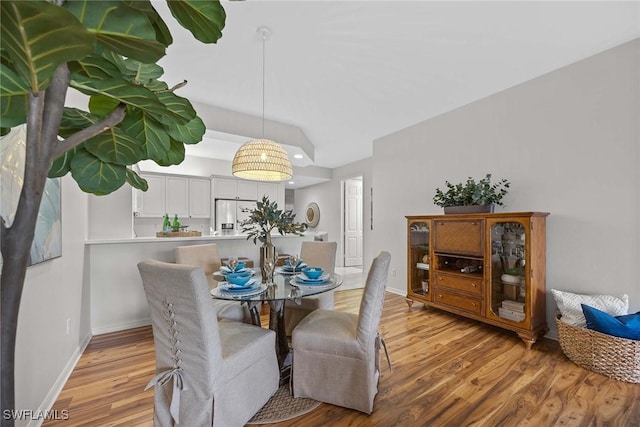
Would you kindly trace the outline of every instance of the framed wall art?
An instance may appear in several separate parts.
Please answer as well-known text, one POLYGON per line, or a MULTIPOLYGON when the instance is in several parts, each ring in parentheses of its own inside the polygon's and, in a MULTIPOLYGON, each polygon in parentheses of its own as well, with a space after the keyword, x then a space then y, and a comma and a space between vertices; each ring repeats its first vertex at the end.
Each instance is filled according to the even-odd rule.
MULTIPOLYGON (((22 125, 11 130, 11 132, 1 138, 0 151, 1 164, 0 169, 0 214, 8 227, 12 225, 22 186, 24 171, 26 139, 26 127, 22 125)), ((39 263, 62 255, 61 202, 61 178, 47 179, 37 219, 34 240, 31 247, 29 265, 39 263)))

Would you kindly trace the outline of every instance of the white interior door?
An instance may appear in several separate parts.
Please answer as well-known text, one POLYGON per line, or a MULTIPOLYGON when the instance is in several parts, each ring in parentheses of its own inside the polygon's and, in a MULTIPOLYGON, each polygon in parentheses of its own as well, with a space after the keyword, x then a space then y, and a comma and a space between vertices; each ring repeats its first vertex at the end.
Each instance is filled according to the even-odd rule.
POLYGON ((344 203, 345 209, 344 260, 344 266, 361 266, 363 261, 363 218, 362 203, 363 197, 362 192, 363 188, 362 183, 362 179, 357 178, 345 180, 345 184, 344 195, 345 199, 344 203))

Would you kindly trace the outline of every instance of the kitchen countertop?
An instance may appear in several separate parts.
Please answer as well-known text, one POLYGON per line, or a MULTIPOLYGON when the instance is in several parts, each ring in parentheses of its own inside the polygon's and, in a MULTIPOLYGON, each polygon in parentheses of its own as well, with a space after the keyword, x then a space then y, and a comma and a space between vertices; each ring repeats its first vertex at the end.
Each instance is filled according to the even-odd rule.
MULTIPOLYGON (((85 244, 89 245, 112 244, 150 243, 165 243, 170 242, 193 241, 231 240, 247 240, 247 236, 240 234, 238 235, 204 235, 196 237, 142 237, 120 238, 96 239, 86 240, 85 244)), ((291 234, 286 235, 272 234, 272 239, 302 237, 312 237, 317 233, 304 233, 303 236, 299 236, 291 234)), ((254 243, 251 238, 249 242, 254 243)))

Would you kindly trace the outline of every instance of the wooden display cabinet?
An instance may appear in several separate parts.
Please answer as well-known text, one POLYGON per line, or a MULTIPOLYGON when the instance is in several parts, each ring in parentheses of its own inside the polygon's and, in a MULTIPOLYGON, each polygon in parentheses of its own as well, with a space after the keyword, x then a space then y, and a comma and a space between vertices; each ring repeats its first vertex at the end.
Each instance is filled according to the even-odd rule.
POLYGON ((548 329, 546 324, 545 255, 546 229, 546 217, 550 214, 541 212, 516 212, 510 213, 450 215, 407 216, 408 225, 407 302, 410 308, 415 301, 516 332, 529 349, 548 329))

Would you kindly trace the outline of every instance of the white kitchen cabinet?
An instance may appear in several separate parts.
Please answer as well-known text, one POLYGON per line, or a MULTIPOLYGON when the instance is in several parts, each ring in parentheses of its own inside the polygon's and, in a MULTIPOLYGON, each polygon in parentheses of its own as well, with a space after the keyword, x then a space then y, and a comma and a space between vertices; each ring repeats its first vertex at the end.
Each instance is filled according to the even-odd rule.
POLYGON ((258 183, 254 181, 241 180, 230 178, 214 178, 213 181, 214 195, 214 199, 226 199, 253 200, 257 200, 258 196, 258 183))
POLYGON ((216 178, 213 178, 213 199, 250 200, 256 200, 261 201, 263 196, 267 196, 270 201, 276 201, 280 208, 284 208, 285 202, 285 189, 283 183, 264 182, 234 179, 232 178, 216 178))
POLYGON ((207 218, 211 217, 211 183, 209 179, 205 179, 189 178, 189 213, 191 218, 207 218))
POLYGON ((145 192, 135 189, 134 190, 134 216, 141 217, 163 217, 166 212, 165 208, 166 192, 165 177, 161 175, 153 175, 141 174, 139 175, 148 182, 148 190, 145 192))
POLYGON ((276 201, 278 205, 278 207, 284 209, 284 201, 285 197, 284 192, 284 184, 280 183, 264 182, 258 182, 258 200, 262 200, 263 196, 267 196, 271 202, 276 201))
POLYGON ((189 216, 189 178, 170 176, 166 176, 166 211, 172 219, 176 215, 180 218, 184 218, 189 216))
POLYGON ((215 199, 236 199, 237 195, 237 180, 228 178, 219 178, 215 177, 217 178, 213 178, 213 194, 215 199))
POLYGON ((149 188, 146 193, 134 188, 134 217, 161 218, 168 213, 171 219, 177 214, 179 218, 209 218, 211 214, 210 180, 202 178, 192 178, 168 175, 145 174, 141 173, 141 177, 147 180, 149 188))
POLYGON ((237 180, 237 198, 241 200, 257 200, 258 195, 257 186, 257 182, 253 181, 237 180))

